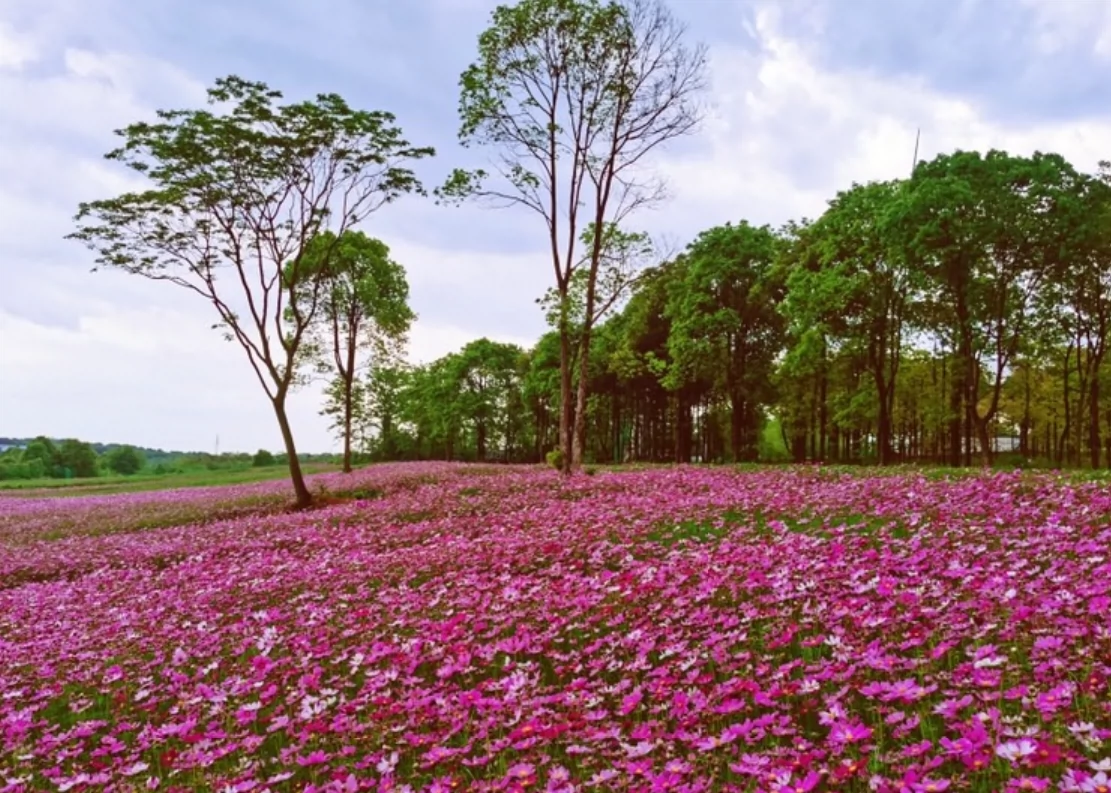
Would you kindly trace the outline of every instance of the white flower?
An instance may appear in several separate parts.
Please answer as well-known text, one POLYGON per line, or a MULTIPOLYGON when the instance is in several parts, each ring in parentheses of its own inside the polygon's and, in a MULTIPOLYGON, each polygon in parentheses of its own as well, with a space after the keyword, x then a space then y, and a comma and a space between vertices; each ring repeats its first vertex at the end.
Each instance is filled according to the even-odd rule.
POLYGON ((996 754, 1002 758, 1006 759, 1012 762, 1032 754, 1036 751, 1036 744, 1032 741, 1028 739, 1021 739, 1016 741, 1009 741, 1001 744, 996 747, 996 754))
POLYGON ((132 776, 148 769, 150 765, 145 762, 140 761, 127 768, 122 770, 122 774, 126 776, 132 776))

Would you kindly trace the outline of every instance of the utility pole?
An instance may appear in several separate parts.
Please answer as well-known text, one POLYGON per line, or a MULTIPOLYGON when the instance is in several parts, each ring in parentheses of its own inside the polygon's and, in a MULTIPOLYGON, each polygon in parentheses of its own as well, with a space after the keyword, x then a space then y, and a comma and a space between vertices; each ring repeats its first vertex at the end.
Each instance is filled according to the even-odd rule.
POLYGON ((219 435, 217 434, 215 439, 214 456, 219 456, 219 435))
POLYGON ((918 157, 920 137, 920 128, 918 128, 916 132, 916 137, 914 149, 914 154, 911 171, 911 175, 913 178, 913 174, 918 161, 918 157))

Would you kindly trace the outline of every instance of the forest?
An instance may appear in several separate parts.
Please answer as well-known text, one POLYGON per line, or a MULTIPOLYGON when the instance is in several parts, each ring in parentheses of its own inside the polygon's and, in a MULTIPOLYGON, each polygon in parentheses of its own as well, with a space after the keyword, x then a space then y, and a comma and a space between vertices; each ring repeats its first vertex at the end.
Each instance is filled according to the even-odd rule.
MULTIPOLYGON (((585 366, 577 355, 572 377, 587 379, 585 459, 594 463, 764 461, 891 464, 1111 466, 1111 371, 1105 362, 1111 313, 1111 165, 1087 174, 1054 153, 1020 156, 994 151, 959 151, 917 163, 910 179, 855 184, 833 197, 823 215, 773 228, 740 221, 704 230, 678 254, 661 259, 647 235, 612 230, 598 281, 601 293, 585 366)), ((558 447, 560 344, 551 310, 551 329, 530 350, 483 338, 426 365, 372 365, 357 383, 352 431, 356 449, 376 460, 415 459, 538 462, 558 447)), ((571 331, 583 332, 583 279, 571 285, 571 331)), ((341 415, 343 401, 334 389, 326 413, 341 415)))

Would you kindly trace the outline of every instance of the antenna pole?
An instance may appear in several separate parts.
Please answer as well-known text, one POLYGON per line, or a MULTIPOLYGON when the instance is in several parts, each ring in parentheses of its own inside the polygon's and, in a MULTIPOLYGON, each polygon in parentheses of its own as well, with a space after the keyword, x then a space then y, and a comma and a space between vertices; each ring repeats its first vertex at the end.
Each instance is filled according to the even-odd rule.
POLYGON ((920 127, 916 132, 916 137, 914 151, 914 155, 912 165, 911 174, 913 177, 913 173, 918 161, 918 157, 920 137, 920 127))

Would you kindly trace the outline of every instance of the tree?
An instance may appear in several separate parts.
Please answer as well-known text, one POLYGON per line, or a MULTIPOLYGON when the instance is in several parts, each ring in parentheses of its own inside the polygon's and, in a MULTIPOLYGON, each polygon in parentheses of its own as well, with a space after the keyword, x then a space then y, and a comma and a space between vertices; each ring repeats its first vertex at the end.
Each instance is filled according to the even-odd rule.
POLYGON ((454 377, 457 383, 458 411, 474 420, 476 459, 481 462, 487 459, 489 441, 492 435, 501 435, 503 449, 503 457, 507 458, 513 438, 514 415, 510 409, 515 405, 512 395, 519 387, 521 368, 519 364, 523 351, 515 345, 495 342, 483 337, 467 344, 459 353, 451 358, 454 377))
POLYGON ((1051 263, 1051 278, 1037 296, 1043 325, 1054 324, 1075 351, 1078 395, 1078 412, 1086 406, 1088 416, 1077 416, 1075 445, 1078 455, 1082 443, 1080 435, 1085 417, 1088 424, 1089 465, 1098 469, 1101 458, 1100 370, 1105 360, 1111 324, 1111 163, 1102 162, 1098 177, 1079 176, 1072 183, 1074 190, 1057 201, 1053 221, 1058 233, 1062 254, 1051 263))
POLYGON ((647 232, 625 232, 612 223, 603 231, 599 266, 593 270, 589 267, 596 230, 592 221, 584 230, 581 239, 585 252, 564 295, 552 287, 539 302, 544 306, 549 324, 558 330, 562 325, 569 329, 572 342, 572 371, 577 367, 580 374, 575 390, 573 436, 578 439, 573 448, 572 466, 581 466, 585 435, 589 377, 580 376, 589 370, 590 344, 594 328, 626 295, 655 252, 655 247, 647 232), (593 291, 591 287, 592 272, 594 279, 593 291))
POLYGON ((124 144, 107 155, 148 179, 149 189, 82 204, 76 216, 77 231, 69 236, 85 243, 96 255, 96 264, 183 287, 212 304, 227 338, 240 344, 273 408, 282 436, 298 506, 308 506, 313 500, 304 480, 285 406, 295 382, 303 343, 316 318, 327 281, 317 276, 327 255, 317 250, 315 265, 301 267, 311 241, 328 228, 336 238, 376 210, 406 193, 421 192, 421 185, 406 163, 434 154, 432 148, 414 148, 404 139, 391 113, 353 109, 337 94, 322 94, 311 100, 279 105, 282 95, 265 84, 232 76, 217 80, 208 93, 211 109, 159 111, 157 123, 137 122, 117 132, 124 144))
POLYGON ((105 456, 105 462, 108 468, 116 474, 125 475, 135 474, 143 468, 145 460, 141 452, 132 446, 117 446, 109 451, 105 456))
POLYGON ((368 371, 364 381, 366 422, 374 433, 374 455, 380 459, 395 459, 401 454, 402 448, 401 418, 405 389, 411 374, 411 369, 403 361, 387 362, 380 361, 368 371))
POLYGON ((274 456, 269 450, 261 449, 256 452, 252 458, 252 466, 257 468, 274 466, 277 463, 274 456))
POLYGON ((776 308, 782 296, 782 275, 776 265, 781 241, 769 226, 755 227, 746 222, 727 224, 704 232, 688 247, 683 280, 674 289, 667 311, 673 327, 667 345, 672 364, 666 380, 672 390, 702 378, 717 382, 731 404, 730 447, 735 461, 754 459, 757 447, 762 405, 771 400, 768 390, 773 362, 781 347, 783 320, 776 308))
POLYGON ((98 455, 90 444, 71 438, 63 440, 59 445, 57 452, 57 464, 69 472, 76 478, 89 478, 98 476, 98 455))
POLYGON ((37 464, 45 474, 53 476, 56 468, 59 464, 59 452, 52 440, 44 436, 38 436, 30 441, 21 453, 21 462, 29 464, 37 464))
POLYGON ((876 405, 876 442, 880 465, 893 463, 892 420, 897 378, 909 312, 921 279, 892 237, 890 216, 902 182, 879 182, 855 186, 837 195, 821 218, 807 228, 804 244, 812 248, 815 267, 794 267, 788 286, 788 312, 800 330, 799 342, 810 343, 804 330, 822 326, 834 343, 851 345, 859 351, 872 378, 876 405))
MULTIPOLYGON (((993 150, 985 154, 960 151, 919 164, 901 200, 894 223, 903 229, 905 251, 911 263, 933 282, 929 304, 929 325, 956 352, 961 364, 954 380, 955 422, 962 412, 979 445, 982 464, 991 465, 994 445, 989 431, 999 409, 1003 383, 1024 339, 1033 331, 1035 299, 1051 274, 1061 253, 1059 227, 1055 226, 1061 206, 1067 205, 1078 174, 1060 155, 1038 153, 1028 159, 993 150)), ((953 424, 954 440, 959 441, 959 423, 953 424)), ((954 455, 961 444, 952 443, 954 455)))
POLYGON ((657 0, 522 0, 515 5, 495 8, 490 27, 479 37, 478 58, 461 76, 460 138, 464 145, 477 144, 498 150, 496 168, 501 184, 489 185, 486 172, 456 170, 439 193, 446 198, 485 198, 497 206, 522 206, 540 215, 546 228, 560 311, 560 441, 566 473, 581 464, 586 424, 574 422, 572 371, 575 357, 585 373, 608 229, 619 228, 631 213, 663 198, 662 184, 645 173, 646 157, 662 144, 693 132, 701 118, 697 98, 705 82, 705 48, 684 45, 684 29, 657 0), (575 343, 570 318, 570 297, 577 269, 586 269, 583 325, 575 343), (575 253, 580 231, 589 224, 593 231, 583 260, 575 253))
POLYGON ((309 277, 297 281, 304 287, 294 293, 294 302, 310 304, 316 298, 320 303, 304 354, 324 371, 334 372, 335 378, 326 415, 335 415, 343 444, 343 472, 352 471, 352 443, 355 424, 362 416, 365 394, 356 378, 362 365, 361 354, 369 353, 383 360, 396 356, 404 344, 407 331, 415 317, 408 304, 409 289, 403 267, 390 258, 387 244, 360 231, 348 230, 339 237, 327 230, 310 241, 300 266, 309 277), (314 295, 318 279, 324 280, 319 296, 314 295))

